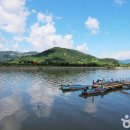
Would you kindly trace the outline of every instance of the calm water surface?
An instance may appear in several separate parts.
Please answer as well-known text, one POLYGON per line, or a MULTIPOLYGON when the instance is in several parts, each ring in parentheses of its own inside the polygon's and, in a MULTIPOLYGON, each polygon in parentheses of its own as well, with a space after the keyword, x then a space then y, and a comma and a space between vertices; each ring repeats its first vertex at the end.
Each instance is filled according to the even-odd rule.
POLYGON ((130 78, 130 69, 105 69, 81 68, 45 68, 38 71, 34 70, 22 70, 0 69, 0 130, 62 130, 125 130, 122 126, 121 118, 124 118, 125 115, 130 115, 130 90, 121 90, 114 92, 112 92, 102 96, 88 97, 86 98, 80 97, 81 91, 64 93, 59 89, 59 85, 64 83, 73 82, 73 83, 90 84, 92 79, 96 79, 101 77, 118 79, 123 78, 130 78))

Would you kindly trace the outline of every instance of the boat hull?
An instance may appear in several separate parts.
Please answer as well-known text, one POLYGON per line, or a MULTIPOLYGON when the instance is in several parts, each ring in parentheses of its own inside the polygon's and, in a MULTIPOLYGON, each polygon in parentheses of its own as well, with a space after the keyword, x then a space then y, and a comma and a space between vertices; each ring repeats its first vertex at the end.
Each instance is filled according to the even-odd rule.
POLYGON ((86 85, 82 85, 79 84, 75 85, 61 85, 61 90, 66 91, 72 91, 70 90, 74 91, 81 90, 86 88, 90 86, 86 85))
POLYGON ((88 89, 83 91, 82 94, 83 95, 89 95, 102 94, 106 92, 107 92, 108 89, 106 88, 94 88, 92 89, 88 89))

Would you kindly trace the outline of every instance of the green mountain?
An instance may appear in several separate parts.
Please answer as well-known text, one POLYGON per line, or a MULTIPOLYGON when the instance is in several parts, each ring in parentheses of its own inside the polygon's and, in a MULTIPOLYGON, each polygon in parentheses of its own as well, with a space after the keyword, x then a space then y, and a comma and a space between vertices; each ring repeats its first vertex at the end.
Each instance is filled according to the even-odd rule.
POLYGON ((21 53, 23 52, 9 51, 0 51, 0 61, 3 62, 1 61, 6 61, 17 58, 24 56, 34 55, 38 53, 34 51, 35 52, 25 52, 21 53))
POLYGON ((107 59, 109 58, 104 59, 100 59, 88 54, 85 54, 78 51, 72 49, 68 49, 56 47, 55 47, 48 50, 42 52, 35 55, 27 56, 23 56, 19 58, 14 59, 9 61, 8 64, 20 64, 27 65, 31 64, 40 65, 45 65, 62 66, 100 66, 119 66, 119 64, 117 60, 113 59, 107 59))

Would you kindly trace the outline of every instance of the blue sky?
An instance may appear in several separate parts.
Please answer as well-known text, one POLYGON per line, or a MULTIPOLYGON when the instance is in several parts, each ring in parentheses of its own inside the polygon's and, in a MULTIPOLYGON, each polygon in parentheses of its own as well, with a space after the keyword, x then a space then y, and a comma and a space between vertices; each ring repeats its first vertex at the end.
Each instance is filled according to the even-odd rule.
POLYGON ((56 46, 75 49, 85 53, 88 53, 98 57, 109 57, 119 59, 130 59, 130 29, 129 25, 130 21, 130 1, 126 0, 99 0, 101 1, 93 0, 33 0, 0 0, 0 50, 3 51, 7 50, 20 51, 42 51, 56 46))

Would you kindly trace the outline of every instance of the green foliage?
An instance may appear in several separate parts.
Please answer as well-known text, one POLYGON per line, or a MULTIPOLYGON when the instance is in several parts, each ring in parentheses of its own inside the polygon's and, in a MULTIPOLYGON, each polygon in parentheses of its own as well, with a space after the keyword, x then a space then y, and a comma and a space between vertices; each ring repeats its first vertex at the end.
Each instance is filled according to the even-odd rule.
POLYGON ((115 66, 116 67, 120 66, 120 65, 119 61, 111 58, 103 58, 105 59, 101 59, 101 62, 103 66, 114 67, 115 66))
POLYGON ((117 60, 113 59, 107 59, 109 58, 101 59, 97 58, 88 54, 85 54, 75 50, 71 49, 68 49, 56 47, 51 49, 50 49, 32 56, 24 56, 20 58, 17 58, 8 62, 10 64, 33 64, 33 62, 34 62, 39 65, 48 65, 71 66, 95 66, 102 67, 109 66, 111 67, 118 66, 120 65, 117 60))

